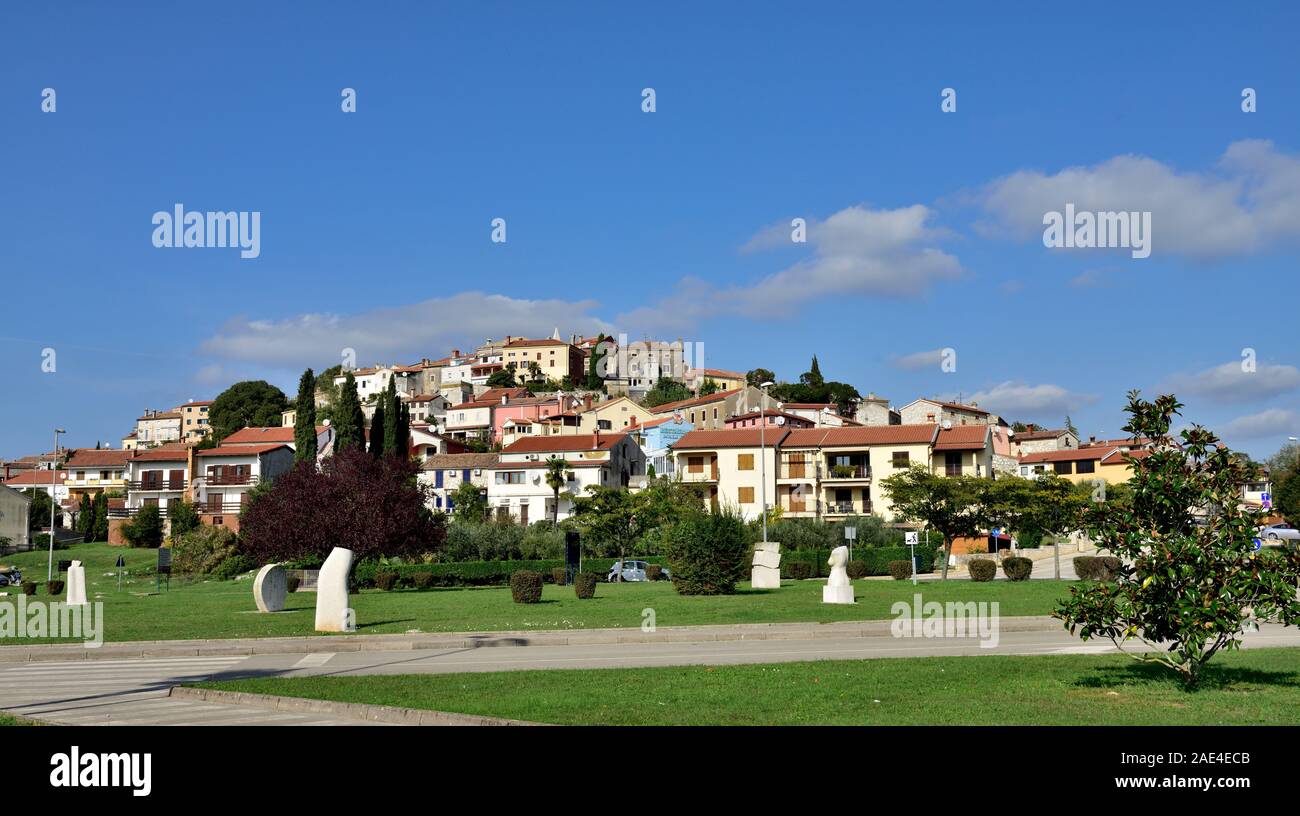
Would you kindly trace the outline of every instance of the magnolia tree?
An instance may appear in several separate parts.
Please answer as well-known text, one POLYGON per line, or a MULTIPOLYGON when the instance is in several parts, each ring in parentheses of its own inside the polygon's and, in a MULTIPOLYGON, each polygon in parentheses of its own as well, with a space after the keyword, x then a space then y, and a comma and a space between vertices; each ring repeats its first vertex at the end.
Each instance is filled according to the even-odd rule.
POLYGON ((406 556, 437 550, 445 538, 445 530, 426 507, 426 489, 417 481, 418 465, 405 457, 387 456, 376 459, 355 446, 327 459, 320 471, 310 462, 298 462, 292 470, 276 478, 271 488, 257 496, 240 517, 240 552, 262 563, 325 557, 335 545, 352 550, 358 560, 382 556, 406 556))
POLYGON ((1197 425, 1171 436, 1169 427, 1182 406, 1171 394, 1145 402, 1133 390, 1126 410, 1131 419, 1123 429, 1133 436, 1152 439, 1151 449, 1126 458, 1133 470, 1128 501, 1099 503, 1091 512, 1088 526, 1100 546, 1124 562, 1114 582, 1077 585, 1056 613, 1073 634, 1076 630, 1084 640, 1102 636, 1139 661, 1164 665, 1177 672, 1187 688, 1196 687, 1205 664, 1220 650, 1239 648, 1242 633, 1264 619, 1296 626, 1300 621, 1297 585, 1300 580, 1300 551, 1256 550, 1255 540, 1259 512, 1242 505, 1243 485, 1259 478, 1257 466, 1223 446, 1212 432, 1197 425), (1124 648, 1136 640, 1145 648, 1140 654, 1124 648))

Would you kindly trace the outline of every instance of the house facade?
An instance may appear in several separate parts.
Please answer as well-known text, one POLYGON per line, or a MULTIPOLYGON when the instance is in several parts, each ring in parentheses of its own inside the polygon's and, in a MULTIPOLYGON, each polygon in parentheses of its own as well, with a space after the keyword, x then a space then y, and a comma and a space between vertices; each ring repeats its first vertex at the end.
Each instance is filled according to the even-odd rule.
POLYGON ((727 418, 759 409, 780 409, 777 401, 767 396, 757 387, 748 386, 743 388, 727 391, 720 391, 710 395, 663 404, 650 409, 655 416, 679 415, 698 430, 724 430, 727 418))
POLYGON ((517 377, 530 379, 536 374, 559 383, 568 378, 574 385, 585 379, 585 355, 577 346, 556 337, 546 339, 514 339, 503 346, 502 361, 507 367, 514 365, 517 377))
POLYGON ((259 444, 222 445, 212 449, 195 451, 192 492, 201 523, 228 527, 237 534, 239 527, 239 514, 247 502, 249 493, 262 481, 272 479, 292 468, 294 461, 294 452, 288 444, 270 442, 259 444))
POLYGON ((997 416, 976 406, 923 398, 915 400, 899 409, 901 424, 922 424, 931 423, 940 424, 946 421, 954 425, 981 424, 996 424, 998 420, 997 416))
POLYGON ((500 460, 499 455, 494 453, 444 453, 429 456, 424 462, 418 480, 429 488, 429 509, 450 513, 455 510, 455 497, 463 484, 473 484, 485 497, 493 470, 500 460))
POLYGON ((491 467, 491 477, 487 483, 489 511, 495 518, 515 520, 523 524, 551 518, 556 505, 554 492, 546 482, 547 461, 554 457, 563 458, 568 464, 564 487, 560 490, 557 519, 567 518, 573 512, 573 498, 584 494, 587 487, 593 485, 627 489, 636 478, 645 476, 645 457, 640 447, 628 433, 615 432, 606 434, 574 435, 553 435, 521 439, 501 451, 498 463, 491 467))
POLYGON ((135 443, 137 447, 149 447, 181 441, 183 435, 183 418, 181 413, 176 411, 148 411, 137 419, 135 433, 135 443))
POLYGON ((31 547, 30 532, 31 521, 30 516, 31 497, 5 484, 0 484, 0 552, 26 550, 31 547))
POLYGON ((128 450, 109 450, 77 449, 66 463, 67 477, 65 484, 69 490, 69 501, 80 502, 82 495, 89 495, 92 499, 104 492, 126 493, 126 465, 134 451, 128 450))

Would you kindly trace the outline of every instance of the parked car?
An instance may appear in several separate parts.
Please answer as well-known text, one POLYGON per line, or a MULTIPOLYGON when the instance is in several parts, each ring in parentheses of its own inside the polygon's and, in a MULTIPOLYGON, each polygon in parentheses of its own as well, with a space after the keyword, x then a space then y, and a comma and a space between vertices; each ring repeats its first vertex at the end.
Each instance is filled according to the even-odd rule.
POLYGON ((0 567, 0 587, 11 585, 18 586, 22 583, 22 575, 20 570, 16 567, 0 567))
POLYGON ((1263 526, 1258 529, 1258 536, 1267 543, 1276 543, 1284 540, 1294 546, 1296 542, 1300 542, 1300 530, 1283 523, 1263 526))
MULTIPOLYGON (((615 561, 607 576, 607 582, 617 582, 621 571, 623 582, 636 582, 649 580, 647 573, 648 562, 639 560, 615 561)), ((661 567, 659 580, 666 580, 670 577, 669 570, 665 567, 661 567)))

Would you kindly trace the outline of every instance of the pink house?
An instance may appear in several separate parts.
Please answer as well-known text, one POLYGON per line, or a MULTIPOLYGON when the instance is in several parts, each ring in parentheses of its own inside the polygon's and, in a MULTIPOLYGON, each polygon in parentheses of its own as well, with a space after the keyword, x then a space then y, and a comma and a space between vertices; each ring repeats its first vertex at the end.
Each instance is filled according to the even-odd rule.
POLYGON ((495 406, 492 412, 492 432, 494 440, 501 440, 503 432, 503 425, 509 420, 535 420, 561 413, 574 407, 577 401, 573 396, 558 396, 552 397, 502 397, 501 403, 495 406))

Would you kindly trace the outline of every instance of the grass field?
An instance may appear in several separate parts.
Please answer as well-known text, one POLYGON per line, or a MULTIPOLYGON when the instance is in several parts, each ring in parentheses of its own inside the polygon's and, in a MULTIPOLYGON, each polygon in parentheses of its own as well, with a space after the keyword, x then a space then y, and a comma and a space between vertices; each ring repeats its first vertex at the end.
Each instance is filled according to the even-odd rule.
POLYGON ((1207 671, 1201 691, 1183 692, 1168 669, 1139 665, 1127 657, 1083 655, 945 657, 812 662, 733 666, 503 672, 493 673, 349 677, 264 678, 197 684, 214 688, 341 701, 412 707, 561 724, 674 725, 904 725, 1091 724, 1095 725, 1300 724, 1300 649, 1255 649, 1218 655, 1207 671))
POLYGON ((38 725, 40 724, 23 718, 17 717, 0 712, 0 727, 9 726, 25 726, 38 725))
MULTIPOLYGON (((999 601, 1001 616, 1049 615, 1059 598, 1068 595, 1068 583, 1051 581, 973 583, 969 581, 928 582, 916 589, 908 582, 870 580, 854 582, 858 603, 853 606, 823 605, 821 599, 822 580, 786 581, 779 590, 752 590, 744 583, 734 596, 681 597, 666 582, 634 584, 599 584, 595 599, 578 601, 572 587, 546 586, 539 605, 513 604, 508 588, 498 587, 393 591, 368 590, 352 597, 360 633, 378 633, 567 629, 641 626, 643 610, 654 609, 656 626, 778 622, 824 622, 891 618, 890 606, 920 590, 926 601, 999 601)), ((105 641, 314 635, 314 593, 290 594, 285 613, 260 614, 255 611, 251 580, 191 582, 174 577, 170 589, 158 593, 151 570, 156 562, 156 552, 90 544, 56 552, 56 559, 80 559, 85 563, 89 599, 104 602, 105 641), (126 557, 128 574, 119 592, 114 564, 119 554, 126 557)), ((27 578, 44 582, 46 571, 44 553, 23 553, 0 560, 21 566, 27 578)), ((19 590, 7 587, 8 595, 0 597, 0 605, 14 603, 19 590)), ((40 593, 34 599, 49 600, 40 593)))

